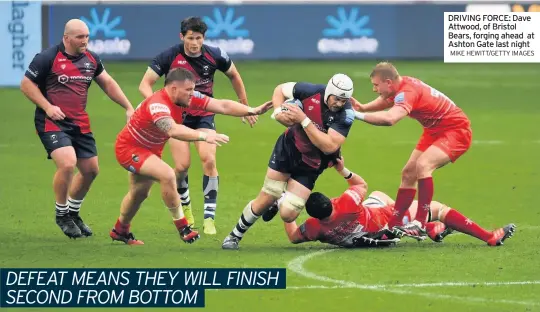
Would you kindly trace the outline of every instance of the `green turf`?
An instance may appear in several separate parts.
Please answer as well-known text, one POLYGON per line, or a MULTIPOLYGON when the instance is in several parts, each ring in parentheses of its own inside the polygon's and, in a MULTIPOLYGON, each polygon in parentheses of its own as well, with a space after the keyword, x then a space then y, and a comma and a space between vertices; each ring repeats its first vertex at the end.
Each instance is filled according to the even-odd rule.
MULTIPOLYGON (((464 235, 451 236, 442 244, 407 241, 392 249, 378 250, 337 250, 316 255, 303 263, 302 268, 313 275, 308 278, 288 269, 287 282, 293 289, 268 291, 226 290, 206 291, 206 310, 211 311, 360 311, 436 311, 535 311, 540 309, 540 285, 470 285, 411 287, 390 286, 376 290, 362 289, 366 285, 384 285, 459 282, 467 283, 540 281, 539 251, 540 215, 536 193, 540 188, 540 134, 539 130, 540 110, 537 98, 540 75, 540 66, 531 64, 444 64, 440 62, 397 62, 400 73, 418 77, 451 97, 471 117, 475 143, 457 163, 435 173, 435 198, 460 210, 472 219, 490 229, 514 222, 519 226, 516 235, 500 248, 490 248, 480 241, 464 235), (327 287, 311 289, 301 288, 306 286, 327 287)), ((238 252, 221 251, 221 241, 234 225, 246 203, 258 193, 263 182, 266 165, 275 140, 283 129, 266 114, 253 130, 236 118, 219 116, 216 123, 220 131, 231 136, 231 143, 218 149, 218 167, 220 174, 220 189, 217 213, 217 237, 204 236, 194 245, 181 244, 156 186, 131 227, 137 236, 145 241, 145 246, 131 247, 111 242, 107 235, 118 215, 119 204, 127 189, 127 172, 116 163, 113 147, 115 136, 124 124, 124 112, 95 86, 90 91, 88 108, 100 155, 100 174, 82 207, 82 215, 96 233, 89 239, 68 240, 54 224, 54 200, 51 185, 54 165, 48 160, 33 127, 33 105, 16 89, 0 89, 3 110, 0 128, 0 267, 269 267, 286 267, 293 259, 328 248, 321 244, 290 245, 277 218, 267 225, 259 221, 245 237, 238 252)), ((421 127, 414 120, 405 120, 391 128, 378 128, 356 122, 343 149, 347 167, 365 177, 371 190, 382 190, 394 197, 400 180, 400 172, 421 133, 421 127)), ((324 83, 336 72, 348 73, 355 81, 355 97, 364 102, 373 98, 368 77, 372 62, 238 62, 238 67, 243 77, 251 104, 255 105, 269 99, 276 84, 288 81, 304 81, 324 83)), ((105 67, 117 80, 136 106, 141 99, 137 87, 146 67, 144 63, 109 64, 105 67)), ((191 194, 198 225, 202 222, 201 166, 196 154, 192 152, 193 162, 190 172, 191 194)), ((335 196, 347 187, 342 178, 330 170, 319 179, 316 189, 335 196)), ((218 74, 215 92, 217 97, 235 98, 234 92, 224 77, 218 74)), ((163 158, 171 164, 170 153, 166 150, 163 158)))

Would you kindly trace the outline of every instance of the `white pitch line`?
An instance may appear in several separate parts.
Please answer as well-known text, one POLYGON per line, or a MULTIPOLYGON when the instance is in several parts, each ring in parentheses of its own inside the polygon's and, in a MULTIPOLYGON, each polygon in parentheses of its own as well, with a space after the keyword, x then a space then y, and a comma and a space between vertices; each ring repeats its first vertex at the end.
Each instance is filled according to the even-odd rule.
MULTIPOLYGON (((414 295, 433 298, 485 303, 494 302, 508 304, 514 304, 529 306, 540 305, 540 302, 536 302, 496 299, 490 299, 478 297, 466 297, 447 295, 435 293, 418 292, 396 289, 395 285, 366 285, 348 281, 335 279, 325 276, 319 275, 304 269, 303 264, 307 261, 315 257, 338 250, 337 248, 334 249, 322 250, 295 258, 288 263, 288 269, 304 277, 328 283, 337 284, 333 286, 315 285, 305 289, 328 289, 351 288, 368 290, 381 291, 399 294, 414 295)), ((421 287, 432 287, 426 283, 422 284, 402 284, 397 287, 419 287, 409 285, 421 285, 421 287)), ((529 281, 528 284, 540 284, 540 281, 529 281)), ((492 282, 487 282, 485 286, 494 286, 492 282)), ((292 290, 301 289, 298 285, 297 288, 287 287, 292 290)), ((443 283, 435 283, 439 286, 444 286, 443 283)), ((465 283, 460 286, 472 286, 465 283)), ((500 282, 504 284, 509 282, 500 282)), ((456 287, 461 285, 452 285, 456 287)))
MULTIPOLYGON (((461 287, 484 286, 500 286, 523 285, 540 285, 540 281, 511 281, 509 282, 448 282, 426 283, 395 284, 385 284, 363 285, 362 286, 368 287, 371 289, 401 288, 401 287, 412 288, 444 287, 454 287, 452 286, 461 287)), ((314 285, 309 286, 296 286, 286 287, 289 289, 306 289, 329 288, 327 289, 336 288, 359 288, 354 285, 347 285, 352 287, 342 286, 334 286, 314 285)))

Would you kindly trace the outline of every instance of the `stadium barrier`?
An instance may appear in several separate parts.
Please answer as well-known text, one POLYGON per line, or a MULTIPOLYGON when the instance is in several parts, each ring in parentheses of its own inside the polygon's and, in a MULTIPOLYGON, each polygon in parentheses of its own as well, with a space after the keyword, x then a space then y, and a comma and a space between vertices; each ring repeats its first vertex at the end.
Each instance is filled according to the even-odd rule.
POLYGON ((90 31, 90 48, 99 54, 105 60, 139 60, 148 61, 165 48, 179 42, 180 19, 187 16, 202 16, 208 24, 207 43, 220 46, 236 60, 333 59, 443 59, 443 15, 445 11, 493 10, 514 11, 540 11, 540 5, 507 3, 486 4, 481 0, 464 2, 456 0, 451 5, 446 1, 365 1, 355 0, 341 1, 337 4, 323 0, 315 0, 309 4, 299 4, 296 0, 286 4, 280 0, 273 3, 248 0, 223 1, 223 5, 205 0, 189 1, 162 0, 151 5, 140 1, 122 2, 102 0, 98 1, 0 1, 0 39, 4 42, 11 42, 11 49, 0 49, 1 86, 17 86, 34 54, 45 48, 60 42, 65 22, 73 18, 81 18, 88 24, 90 31))

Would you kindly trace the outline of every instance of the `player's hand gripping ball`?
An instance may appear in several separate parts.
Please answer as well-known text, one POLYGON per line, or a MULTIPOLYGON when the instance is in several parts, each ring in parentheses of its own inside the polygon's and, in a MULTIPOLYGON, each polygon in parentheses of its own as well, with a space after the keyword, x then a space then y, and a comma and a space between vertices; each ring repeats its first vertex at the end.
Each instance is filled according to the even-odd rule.
MULTIPOLYGON (((303 105, 301 101, 297 99, 287 99, 283 104, 295 105, 299 107, 302 111, 303 109, 303 105)), ((289 110, 284 106, 281 106, 281 110, 284 112, 289 110)))

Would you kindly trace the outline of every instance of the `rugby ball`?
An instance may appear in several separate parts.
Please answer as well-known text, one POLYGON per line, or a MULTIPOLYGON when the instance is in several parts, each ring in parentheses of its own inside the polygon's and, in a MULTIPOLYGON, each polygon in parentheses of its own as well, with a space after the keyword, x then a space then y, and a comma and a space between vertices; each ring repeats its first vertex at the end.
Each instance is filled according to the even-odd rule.
MULTIPOLYGON (((283 104, 289 104, 298 106, 302 111, 303 109, 303 105, 301 101, 293 98, 294 99, 289 99, 284 102, 283 104)), ((286 111, 287 110, 286 108, 282 106, 282 111, 286 111)))

